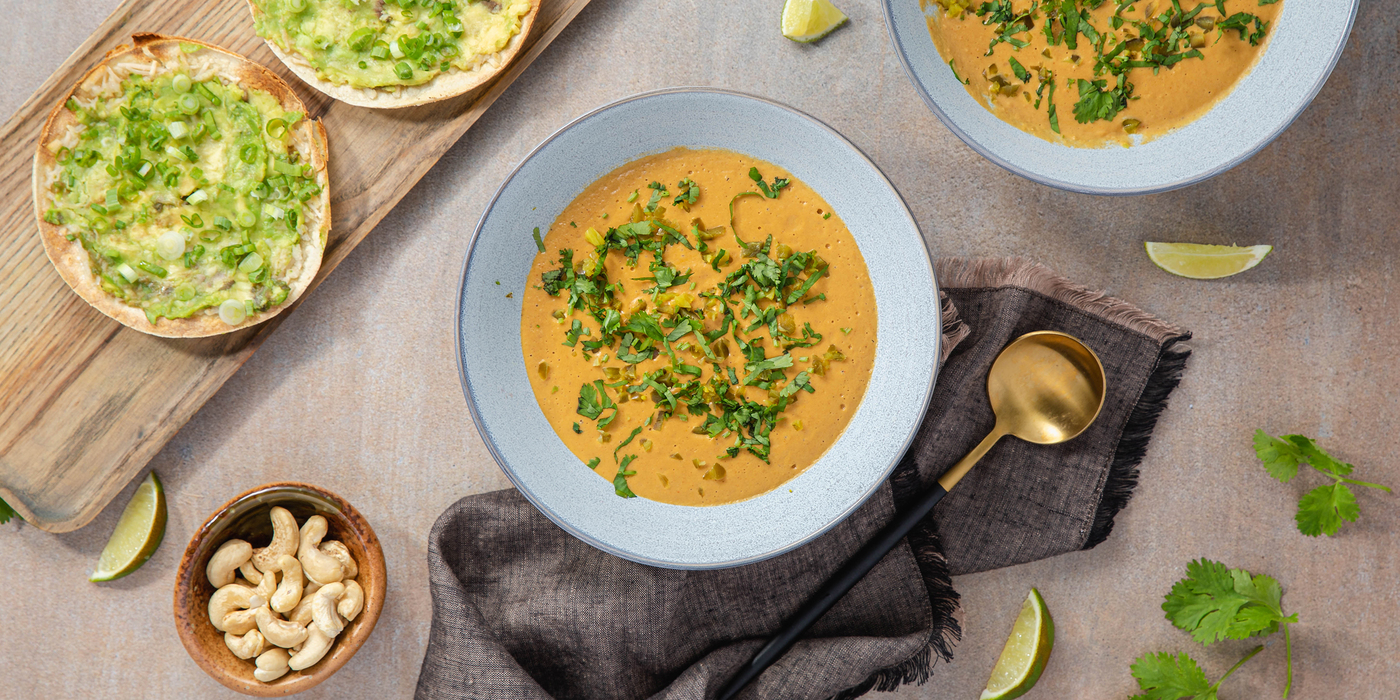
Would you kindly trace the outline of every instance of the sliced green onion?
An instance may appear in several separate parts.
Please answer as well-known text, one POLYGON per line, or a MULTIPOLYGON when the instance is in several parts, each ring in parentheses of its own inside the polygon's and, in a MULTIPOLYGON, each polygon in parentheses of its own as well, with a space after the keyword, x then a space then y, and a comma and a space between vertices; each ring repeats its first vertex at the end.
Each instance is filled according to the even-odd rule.
POLYGON ((137 280, 138 276, 135 270, 125 263, 120 263, 116 268, 117 272, 125 279, 129 282, 134 282, 137 280))
MULTIPOLYGON (((352 32, 347 39, 347 44, 349 48, 357 52, 363 51, 372 45, 375 34, 375 30, 365 27, 352 32)), ((292 0, 295 2, 304 0, 292 0)))
POLYGON ((203 189, 197 189, 185 198, 186 202, 193 205, 207 201, 209 197, 208 193, 203 189))
POLYGON ((172 86, 177 92, 182 94, 187 93, 192 89, 193 83, 190 77, 186 74, 177 74, 172 80, 172 86))
POLYGON ((154 168, 153 164, 149 161, 145 161, 136 172, 138 175, 144 179, 149 179, 150 175, 154 168))
POLYGON ((185 159, 192 163, 198 161, 198 155, 190 146, 186 145, 178 149, 185 159))
POLYGON ((288 229, 292 231, 296 231, 300 214, 295 210, 290 210, 286 212, 286 221, 288 229))
POLYGON ((197 291, 192 285, 186 284, 178 286, 174 291, 175 298, 181 301, 188 301, 196 297, 197 291))
POLYGON ((239 226, 245 228, 250 228, 257 224, 257 215, 251 211, 243 211, 238 214, 236 219, 239 226))
POLYGON ((150 263, 144 261, 140 261, 136 264, 139 268, 157 277, 162 278, 167 277, 167 272, 165 269, 150 263))
POLYGON ((410 80, 413 76, 413 71, 411 66, 406 62, 400 61, 395 67, 395 72, 398 77, 403 80, 410 80))
POLYGON ((240 152, 240 158, 244 163, 251 164, 255 162, 258 158, 258 147, 254 144, 249 143, 243 146, 240 152))
POLYGON ((279 220, 285 217, 286 213, 282 208, 269 204, 265 204, 263 207, 263 215, 269 218, 279 220))
POLYGON ((198 98, 192 94, 187 93, 179 98, 178 102, 178 106, 181 112, 186 115, 194 115, 199 111, 200 105, 198 98))
POLYGON ((305 0, 289 0, 288 5, 292 12, 303 12, 306 8, 306 4, 305 0))
POLYGON ((301 166, 296 164, 288 163, 281 161, 276 161, 273 167, 275 171, 281 174, 291 176, 298 176, 302 175, 303 171, 301 166))
POLYGON ((167 230, 158 237, 155 244, 155 250, 158 256, 166 261, 178 259, 185 254, 185 238, 178 231, 167 230))
POLYGON ((213 226, 224 231, 229 231, 232 227, 232 221, 224 216, 215 216, 213 222, 213 226))
POLYGON ((286 133, 287 127, 286 123, 281 119, 272 119, 267 122, 266 129, 267 133, 274 138, 280 138, 286 133))
POLYGON ((381 40, 376 42, 370 53, 371 57, 382 60, 390 57, 389 45, 381 40))
POLYGON ((229 299, 222 302, 219 307, 219 316, 222 321, 228 325, 233 326, 241 324, 247 318, 247 313, 245 305, 237 300, 229 299))
POLYGON ((319 49, 323 51, 327 50, 335 44, 327 37, 318 35, 313 40, 313 44, 319 49))
POLYGON ((195 89, 215 106, 221 106, 222 103, 219 97, 215 95, 205 82, 195 83, 195 89))
POLYGON ((172 138, 181 139, 189 134, 189 129, 185 122, 178 120, 170 122, 167 126, 167 128, 172 138))
POLYGON ((239 264, 238 269, 246 273, 251 273, 262 267, 263 263, 263 258, 259 253, 253 252, 246 256, 239 264))
POLYGON ((405 54, 400 44, 398 39, 395 39, 388 44, 390 54, 397 59, 401 59, 405 57, 405 54))

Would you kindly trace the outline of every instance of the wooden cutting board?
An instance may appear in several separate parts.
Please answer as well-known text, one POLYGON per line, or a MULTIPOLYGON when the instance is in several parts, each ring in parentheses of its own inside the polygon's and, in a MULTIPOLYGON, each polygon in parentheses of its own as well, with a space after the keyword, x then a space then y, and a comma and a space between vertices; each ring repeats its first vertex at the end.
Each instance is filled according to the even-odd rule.
POLYGON ((239 53, 274 70, 296 90, 314 118, 321 118, 328 133, 333 226, 314 290, 583 8, 589 0, 541 0, 540 14, 520 56, 500 79, 460 98, 404 110, 371 110, 336 102, 305 85, 283 66, 255 34, 246 0, 126 0, 0 129, 0 495, 30 523, 51 533, 69 531, 85 525, 117 494, 260 345, 292 309, 263 324, 244 331, 205 339, 162 339, 130 330, 91 308, 65 285, 43 252, 33 211, 30 170, 40 131, 54 103, 105 54, 137 32, 153 32, 201 39, 239 53))

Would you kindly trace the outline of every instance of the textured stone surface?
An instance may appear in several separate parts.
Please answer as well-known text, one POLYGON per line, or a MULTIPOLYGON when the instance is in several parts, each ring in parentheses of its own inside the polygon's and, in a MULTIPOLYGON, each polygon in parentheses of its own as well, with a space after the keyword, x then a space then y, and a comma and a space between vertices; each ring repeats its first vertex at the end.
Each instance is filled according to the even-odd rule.
MULTIPOLYGON (((344 495, 366 514, 383 540, 390 578, 387 605, 373 638, 340 673, 303 697, 404 697, 411 692, 427 635, 426 534, 437 514, 462 495, 508 486, 471 426, 451 353, 454 292, 470 229, 500 181, 531 147, 575 116, 636 91, 681 84, 720 85, 778 99, 825 120, 873 157, 904 195, 939 255, 1027 255, 1195 331, 1195 357, 1157 431, 1137 493, 1109 541, 1092 551, 958 579, 966 631, 954 663, 937 668, 928 685, 898 691, 906 698, 971 698, 980 690, 1028 587, 1039 586, 1058 621, 1056 653, 1033 698, 1125 697, 1135 688, 1127 666, 1145 652, 1190 650, 1217 677, 1251 645, 1232 641, 1204 651, 1162 619, 1158 603, 1190 558, 1207 556, 1280 578, 1286 607, 1296 613, 1294 698, 1384 698, 1400 687, 1400 632, 1395 623, 1400 558, 1391 533, 1400 522, 1396 496, 1361 494, 1362 520, 1335 538, 1312 540, 1295 532, 1293 503, 1316 479, 1282 485, 1268 479, 1249 449, 1252 429, 1309 434, 1358 467, 1362 478, 1400 485, 1393 418, 1400 410, 1395 351, 1400 295, 1391 296, 1396 277, 1398 38, 1400 19, 1381 0, 1363 0, 1356 31, 1337 70, 1314 104, 1287 133, 1253 160, 1207 183, 1169 194, 1126 199, 1092 198, 1043 188, 1001 171, 964 146, 920 103, 898 64, 874 0, 844 0, 853 22, 816 46, 794 46, 777 34, 778 3, 597 0, 151 463, 166 482, 171 506, 167 541, 142 570, 113 584, 88 584, 85 579, 135 482, 86 529, 56 537, 15 522, 0 528, 0 609, 0 697, 231 697, 191 663, 177 641, 170 614, 173 569, 194 527, 227 497, 256 484, 287 477, 313 482, 344 495), (1261 268, 1232 281, 1205 283, 1174 279, 1154 269, 1140 250, 1143 239, 1277 245, 1261 268)), ((0 111, 9 115, 90 32, 117 2, 60 0, 39 5, 6 0, 0 111)), ((1282 649, 1275 643, 1225 684, 1225 698, 1277 698, 1283 683, 1282 649)))

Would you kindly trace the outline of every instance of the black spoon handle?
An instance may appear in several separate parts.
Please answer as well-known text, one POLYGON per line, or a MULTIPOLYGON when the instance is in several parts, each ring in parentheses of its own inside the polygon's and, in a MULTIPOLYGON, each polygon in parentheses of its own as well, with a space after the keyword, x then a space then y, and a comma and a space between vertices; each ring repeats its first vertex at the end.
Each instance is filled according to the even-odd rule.
POLYGON ((942 485, 935 484, 917 503, 899 515, 855 555, 788 621, 784 628, 745 665, 717 696, 721 700, 728 700, 734 697, 748 684, 785 653, 810 626, 833 606, 871 570, 918 524, 947 493, 942 485))

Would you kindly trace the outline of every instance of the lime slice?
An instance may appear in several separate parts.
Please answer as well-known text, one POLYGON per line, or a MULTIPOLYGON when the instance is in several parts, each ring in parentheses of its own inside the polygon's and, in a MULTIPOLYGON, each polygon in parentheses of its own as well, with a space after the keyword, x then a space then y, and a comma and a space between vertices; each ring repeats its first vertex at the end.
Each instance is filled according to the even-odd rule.
POLYGON ((847 16, 827 0, 786 0, 783 10, 781 24, 783 36, 801 43, 809 43, 821 39, 847 21, 847 16))
POLYGON ((1006 700, 1022 696, 1033 687, 1044 670, 1049 658, 1054 642, 1054 624, 1042 597, 1036 589, 1032 588, 1025 601, 1011 633, 996 664, 986 687, 981 696, 981 700, 1006 700))
POLYGON ((166 503, 161 482, 154 472, 150 472, 144 481, 140 484, 125 508, 109 540, 101 554, 95 571, 90 575, 89 580, 95 582, 110 581, 127 575, 138 569, 151 557, 162 541, 166 526, 167 512, 166 503))
POLYGON ((1194 279, 1216 279, 1230 276, 1253 268, 1271 252, 1273 246, 1261 245, 1246 247, 1176 243, 1145 242, 1145 247, 1149 258, 1160 268, 1174 275, 1194 279))

